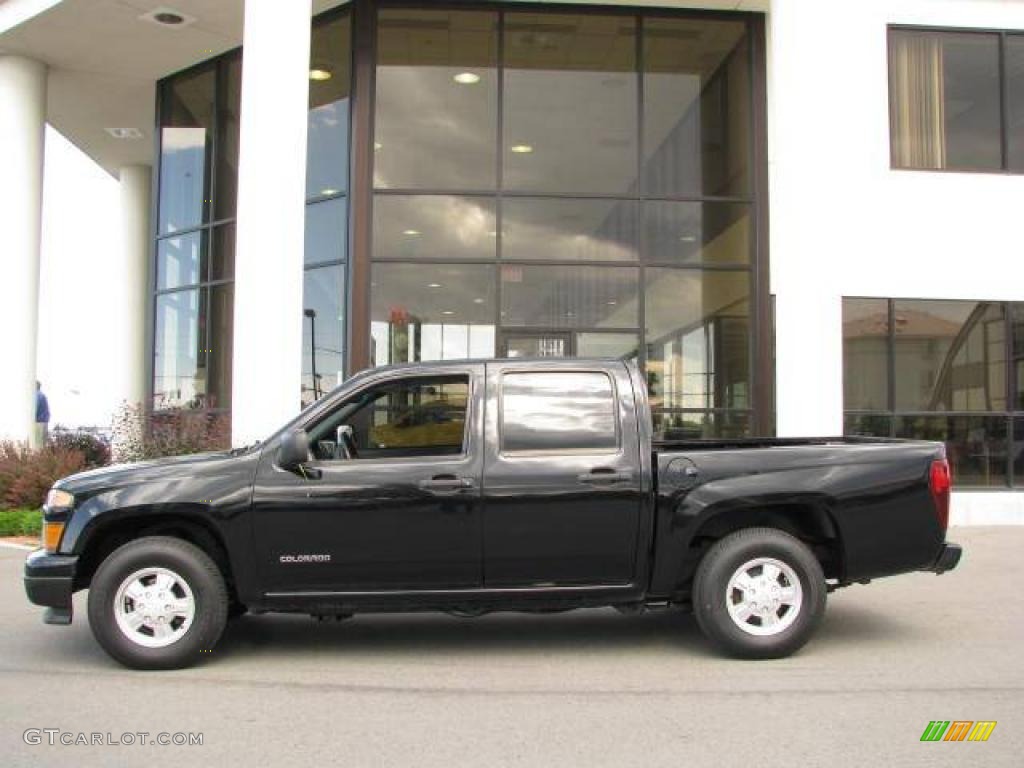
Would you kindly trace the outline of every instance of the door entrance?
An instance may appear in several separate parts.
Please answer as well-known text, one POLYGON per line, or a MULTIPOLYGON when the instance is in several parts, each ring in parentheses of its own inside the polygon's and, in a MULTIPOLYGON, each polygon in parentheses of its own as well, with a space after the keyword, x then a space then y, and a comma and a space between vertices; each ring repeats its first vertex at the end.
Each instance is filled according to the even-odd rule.
POLYGON ((558 331, 550 332, 524 332, 514 331, 503 334, 499 352, 501 357, 513 358, 536 357, 562 358, 574 356, 573 337, 571 333, 558 331))

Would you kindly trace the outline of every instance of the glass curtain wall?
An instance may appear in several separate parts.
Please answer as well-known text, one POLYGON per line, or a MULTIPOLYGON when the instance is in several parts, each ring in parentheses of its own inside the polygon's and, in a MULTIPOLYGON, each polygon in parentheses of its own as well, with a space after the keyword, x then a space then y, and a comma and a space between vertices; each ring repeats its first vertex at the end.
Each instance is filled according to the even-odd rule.
POLYGON ((480 356, 609 356, 638 359, 645 366, 659 433, 672 436, 748 434, 751 430, 751 279, 753 210, 751 52, 747 18, 648 16, 622 12, 540 13, 508 8, 491 10, 381 8, 377 14, 371 303, 372 352, 374 364, 480 356))
POLYGON ((303 406, 317 399, 340 384, 344 376, 346 320, 346 283, 351 77, 351 18, 347 8, 316 19, 312 28, 307 146, 307 160, 301 401, 303 406))
POLYGON ((945 441, 957 486, 1024 485, 1024 304, 965 301, 843 298, 845 433, 945 441))
POLYGON ((236 203, 241 71, 241 53, 235 52, 167 79, 160 86, 159 117, 159 165, 155 283, 154 347, 152 404, 155 409, 178 407, 218 411, 230 409, 231 385, 234 255, 234 223, 236 203))

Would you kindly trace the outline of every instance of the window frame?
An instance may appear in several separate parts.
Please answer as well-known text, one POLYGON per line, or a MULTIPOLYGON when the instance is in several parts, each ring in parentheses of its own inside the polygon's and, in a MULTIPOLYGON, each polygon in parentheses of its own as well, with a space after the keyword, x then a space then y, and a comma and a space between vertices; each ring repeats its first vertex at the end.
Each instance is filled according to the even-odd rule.
POLYGON ((621 418, 618 407, 619 395, 615 379, 608 371, 584 367, 559 367, 545 369, 518 367, 504 369, 499 374, 497 384, 497 454, 503 459, 554 456, 605 456, 614 457, 621 456, 624 450, 623 446, 621 418), (505 377, 511 375, 556 375, 568 373, 580 373, 604 376, 610 384, 611 396, 611 405, 615 436, 615 446, 606 448, 506 449, 505 444, 505 377))
POLYGON ((1008 36, 1019 36, 1024 38, 1024 29, 1020 30, 979 27, 966 27, 908 24, 888 24, 886 31, 887 96, 889 153, 889 168, 894 171, 1007 175, 1024 175, 1024 167, 1014 170, 1009 167, 1009 111, 1008 107, 1009 89, 1006 68, 1006 41, 1008 36), (960 34, 995 35, 998 39, 998 54, 1000 134, 999 138, 1001 163, 999 168, 946 167, 942 168, 916 167, 897 165, 895 155, 895 144, 893 134, 893 99, 894 87, 892 51, 894 33, 913 32, 960 34))

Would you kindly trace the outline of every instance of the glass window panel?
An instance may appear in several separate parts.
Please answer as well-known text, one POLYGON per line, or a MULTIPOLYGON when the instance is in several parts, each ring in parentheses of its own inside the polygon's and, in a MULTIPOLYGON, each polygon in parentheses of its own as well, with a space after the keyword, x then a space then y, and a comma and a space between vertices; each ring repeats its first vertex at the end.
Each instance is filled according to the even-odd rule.
POLYGON ((307 153, 306 198, 337 194, 346 191, 348 186, 351 32, 350 15, 346 13, 313 24, 311 42, 307 153))
POLYGON ((646 201, 644 205, 644 251, 646 260, 665 263, 725 265, 749 263, 751 248, 750 206, 743 204, 657 201, 646 201))
POLYGON ((639 344, 639 334, 616 333, 584 332, 575 334, 575 355, 579 357, 610 357, 624 359, 637 359, 639 344))
POLYGON ((505 13, 504 69, 503 184, 508 190, 604 193, 624 193, 636 190, 637 166, 637 111, 636 22, 631 16, 510 13, 505 13))
POLYGON ((751 92, 749 77, 750 55, 745 22, 678 18, 653 18, 644 20, 644 175, 646 188, 650 195, 739 195, 749 193, 751 186, 750 160, 751 92))
POLYGON ((315 457, 321 460, 340 458, 337 446, 337 427, 343 425, 350 426, 357 452, 353 459, 371 459, 457 455, 463 451, 469 390, 469 381, 467 376, 446 376, 442 377, 418 377, 386 382, 348 400, 311 430, 310 435, 315 457))
POLYGON ((844 435, 880 437, 891 437, 893 418, 891 414, 845 414, 844 419, 844 435))
POLYGON ((378 12, 374 163, 374 183, 377 188, 494 189, 496 182, 497 107, 497 13, 488 11, 385 9, 378 12))
MULTIPOLYGON (((201 376, 200 367, 205 368, 205 338, 201 338, 200 307, 200 289, 193 289, 158 295, 156 299, 154 350, 154 408, 178 407, 200 407, 205 394, 205 370, 201 376)), ((202 326, 205 326, 205 305, 204 316, 202 326)))
POLYGON ((306 205, 305 220, 304 260, 307 265, 325 262, 340 261, 346 259, 347 241, 347 198, 339 197, 306 205))
POLYGON ((304 407, 342 383, 343 377, 345 339, 344 266, 336 265, 305 270, 304 275, 302 368, 301 399, 304 407))
POLYGON ((890 34, 890 123, 893 165, 903 168, 999 169, 1002 165, 1000 115, 999 40, 996 34, 940 32, 921 30, 893 30, 890 34))
POLYGON ((625 267, 578 266, 502 265, 501 270, 502 292, 501 321, 503 326, 593 329, 634 329, 638 323, 638 269, 625 267))
POLYGON ((232 279, 234 275, 235 249, 235 223, 231 222, 212 229, 212 243, 210 259, 210 280, 215 281, 219 280, 232 279))
POLYGON ((206 394, 202 405, 211 408, 229 408, 231 404, 233 332, 233 283, 212 286, 209 290, 208 307, 208 338, 207 342, 208 356, 206 394))
POLYGON ((1007 35, 1004 49, 1005 55, 1005 72, 1007 84, 1007 148, 1008 154, 1007 163, 1010 170, 1024 172, 1024 35, 1007 35))
POLYGON ((1013 442, 1013 475, 1015 487, 1024 487, 1024 417, 1018 417, 1013 420, 1014 439, 1013 442))
POLYGON ((429 360, 493 357, 495 352, 495 276, 494 267, 486 265, 377 263, 373 267, 371 287, 371 328, 374 365, 429 360))
POLYGON ((740 412, 704 412, 655 410, 652 415, 653 419, 654 440, 664 440, 725 439, 752 436, 750 413, 740 412))
POLYGON ((1016 372, 1015 381, 1015 391, 1012 402, 1014 410, 1024 410, 1024 303, 1010 303, 1009 308, 1011 315, 1013 348, 1013 364, 1016 372))
POLYGON ((214 123, 214 100, 216 77, 216 68, 212 65, 174 78, 162 86, 159 203, 159 233, 168 233, 197 226, 208 218, 209 178, 209 161, 212 150, 212 134, 214 123))
POLYGON ((611 451, 618 447, 617 421, 611 380, 606 374, 594 372, 543 372, 539 373, 507 373, 501 377, 501 446, 503 451, 611 451))
POLYGON ((506 259, 539 259, 607 261, 636 261, 637 221, 637 202, 633 200, 584 200, 539 198, 505 198, 502 204, 502 257, 506 259))
POLYGON ((646 283, 645 312, 648 384, 653 407, 680 408, 748 408, 750 404, 750 324, 749 311, 750 277, 748 271, 711 271, 663 268, 648 268, 645 274, 646 283))
POLYGON ((926 300, 896 300, 894 311, 895 335, 894 353, 895 409, 915 411, 980 411, 1003 410, 1006 406, 1006 340, 1002 305, 998 303, 926 300))
POLYGON ((889 322, 888 300, 884 299, 859 299, 843 298, 843 351, 844 409, 849 410, 888 410, 889 322))
POLYGON ((241 53, 236 53, 229 56, 220 63, 222 82, 217 128, 215 203, 214 219, 219 220, 234 218, 236 213, 240 123, 240 108, 242 65, 241 53))
POLYGON ((945 442, 947 457, 951 465, 954 486, 1001 486, 1007 484, 1007 433, 1008 419, 1004 416, 897 416, 895 420, 895 437, 940 441, 945 442))
POLYGON ((157 290, 163 290, 204 282, 207 266, 207 231, 194 231, 184 235, 163 238, 157 242, 157 290))
POLYGON ((496 238, 495 201, 491 198, 438 195, 376 195, 374 205, 373 217, 374 223, 373 252, 374 258, 492 259, 496 256, 496 238))

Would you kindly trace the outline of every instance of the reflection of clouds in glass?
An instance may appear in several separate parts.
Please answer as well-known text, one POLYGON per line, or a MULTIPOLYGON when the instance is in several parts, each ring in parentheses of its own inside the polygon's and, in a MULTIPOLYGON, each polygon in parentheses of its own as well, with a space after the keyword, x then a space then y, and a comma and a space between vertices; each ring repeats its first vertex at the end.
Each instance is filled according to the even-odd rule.
POLYGON ((491 234, 495 226, 494 199, 439 195, 409 196, 377 195, 374 207, 374 253, 377 258, 495 258, 495 239, 491 234))
POLYGON ((551 450, 589 448, 613 448, 616 444, 616 426, 611 383, 605 374, 580 372, 544 372, 524 374, 509 373, 502 376, 502 447, 506 450, 551 450))
POLYGON ((163 127, 162 132, 161 148, 164 153, 193 150, 204 150, 206 143, 206 129, 201 127, 163 127))

